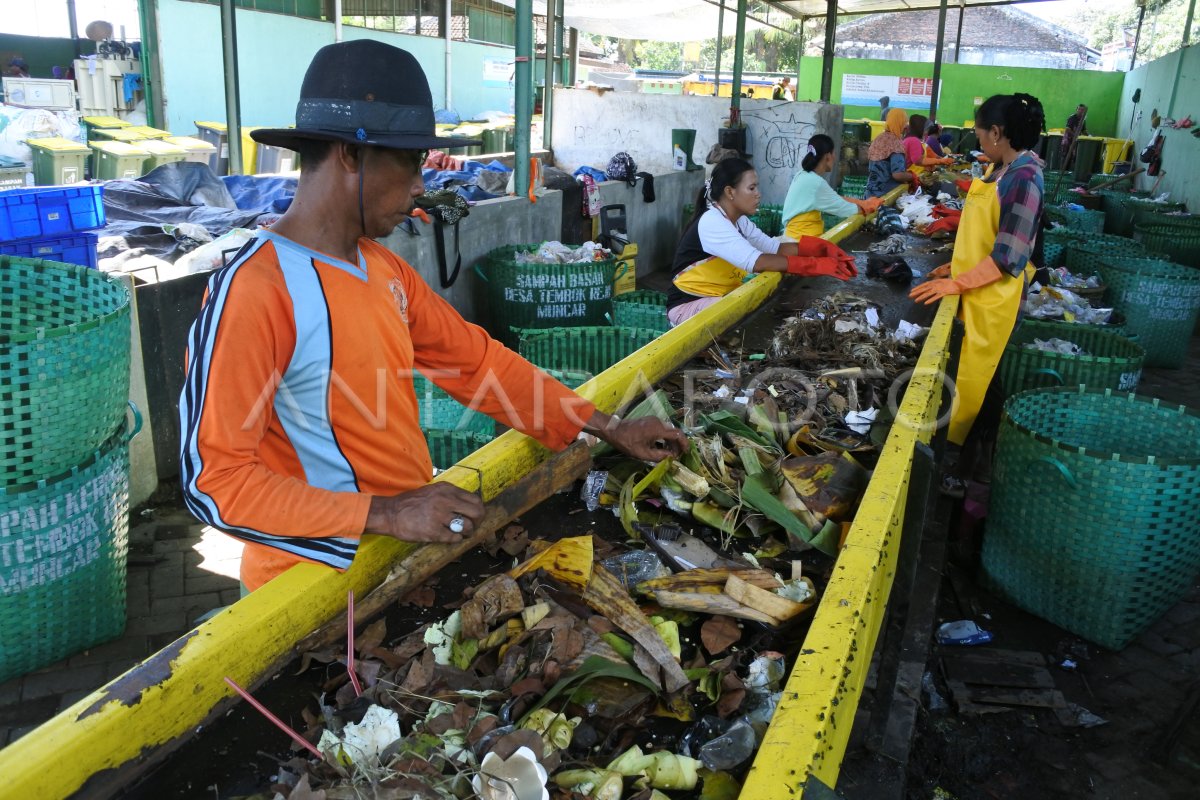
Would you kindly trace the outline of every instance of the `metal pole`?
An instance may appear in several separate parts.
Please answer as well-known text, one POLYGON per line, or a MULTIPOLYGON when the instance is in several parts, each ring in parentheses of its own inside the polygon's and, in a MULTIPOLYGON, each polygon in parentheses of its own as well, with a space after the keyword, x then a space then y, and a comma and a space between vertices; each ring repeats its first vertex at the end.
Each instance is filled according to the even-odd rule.
POLYGON ((720 0, 716 48, 714 86, 714 97, 719 96, 719 92, 723 38, 723 21, 725 10, 725 0, 720 0))
POLYGON ((528 194, 530 181, 530 160, 533 74, 533 23, 532 0, 516 0, 515 29, 515 114, 516 118, 514 176, 514 186, 517 197, 524 197, 528 194))
POLYGON ((1182 46, 1187 47, 1190 43, 1190 36, 1194 13, 1196 0, 1190 0, 1183 33, 1182 46))
POLYGON ((958 20, 958 24, 956 41, 954 59, 954 64, 960 64, 960 59, 961 44, 963 25, 963 21, 965 5, 960 0, 958 20))
POLYGON ((1137 60, 1137 52, 1140 41, 1141 34, 1145 13, 1145 5, 1140 5, 1137 27, 1133 49, 1131 56, 1129 71, 1133 71, 1137 60))
POLYGON ((836 40, 836 28, 837 0, 827 0, 827 6, 826 23, 820 100, 827 103, 831 102, 835 44, 836 40))
POLYGON ((797 37, 798 43, 798 50, 796 74, 796 85, 793 96, 796 101, 800 101, 800 83, 805 43, 804 39, 806 18, 801 16, 799 30, 797 37))
POLYGON ((566 85, 566 73, 564 56, 565 52, 564 42, 565 34, 565 0, 557 0, 556 7, 555 50, 555 62, 556 66, 555 77, 555 83, 566 85))
POLYGON ((334 0, 334 28, 335 42, 341 42, 343 38, 342 23, 342 0, 334 0))
POLYGON ((242 164, 240 118, 240 102, 236 39, 236 29, 235 10, 233 0, 221 0, 220 9, 221 17, 227 132, 230 174, 242 174, 242 164))
MULTIPOLYGON (((452 110, 452 66, 453 62, 452 55, 452 32, 451 28, 452 18, 452 0, 443 0, 444 51, 444 69, 445 73, 444 86, 445 92, 444 109, 452 110)), ((340 6, 341 0, 335 0, 340 6)))
MULTIPOLYGON (((948 6, 948 0, 941 0, 939 15, 937 43, 933 72, 929 116, 930 123, 936 119, 938 95, 940 86, 942 64, 944 49, 944 41, 946 17, 948 6)), ((925 131, 918 131, 913 134, 923 141, 925 135, 925 131)))
POLYGON ((554 21, 555 0, 548 0, 546 4, 546 13, 544 17, 544 36, 543 79, 543 102, 542 109, 543 119, 542 128, 543 136, 542 145, 543 149, 549 149, 550 131, 552 123, 553 101, 552 95, 553 81, 553 57, 552 53, 554 37, 552 32, 554 21))
POLYGON ((748 1, 744 0, 738 0, 735 33, 733 71, 731 87, 731 108, 730 127, 739 127, 742 72, 744 60, 745 30, 745 25, 748 1))
POLYGON ((72 45, 75 55, 79 55, 78 43, 79 35, 78 37, 77 14, 75 0, 66 0, 69 28, 69 34, 72 41, 72 45))
POLYGON ((141 62, 148 124, 153 127, 167 128, 160 87, 160 63, 158 55, 157 18, 157 6, 153 0, 139 0, 138 5, 141 39, 141 62))
POLYGON ((572 28, 569 30, 568 43, 568 61, 567 65, 569 72, 569 80, 564 79, 564 85, 574 86, 577 82, 579 51, 579 35, 577 29, 572 28))

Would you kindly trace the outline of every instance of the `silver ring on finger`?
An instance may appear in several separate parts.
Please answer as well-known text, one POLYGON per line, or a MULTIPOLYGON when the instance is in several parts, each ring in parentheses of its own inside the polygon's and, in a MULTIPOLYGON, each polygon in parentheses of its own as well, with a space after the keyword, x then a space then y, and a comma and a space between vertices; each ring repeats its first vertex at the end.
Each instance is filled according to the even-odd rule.
POLYGON ((461 534, 465 529, 465 519, 461 516, 456 516, 449 522, 448 527, 450 531, 457 534, 461 534))

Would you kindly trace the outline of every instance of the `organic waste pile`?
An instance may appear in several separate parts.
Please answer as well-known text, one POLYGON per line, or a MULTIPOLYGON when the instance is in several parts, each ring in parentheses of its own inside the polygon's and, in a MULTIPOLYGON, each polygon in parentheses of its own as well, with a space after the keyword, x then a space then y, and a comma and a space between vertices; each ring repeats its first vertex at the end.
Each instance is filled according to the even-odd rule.
POLYGON ((668 390, 655 390, 624 417, 660 415, 689 433, 690 450, 653 466, 599 449, 580 496, 589 510, 612 509, 609 537, 593 534, 546 541, 513 524, 488 546, 513 558, 513 567, 466 590, 445 618, 396 639, 379 619, 351 640, 348 651, 326 650, 305 654, 305 665, 327 664, 317 706, 303 711, 306 729, 293 735, 310 753, 280 765, 271 790, 283 799, 482 797, 486 800, 734 798, 780 699, 785 675, 803 640, 802 622, 814 607, 867 484, 876 449, 869 432, 877 415, 862 413, 863 403, 883 403, 889 381, 915 361, 919 329, 902 338, 880 328, 878 308, 855 296, 834 295, 782 323, 768 353, 734 360, 718 346, 704 401, 673 405, 668 390))

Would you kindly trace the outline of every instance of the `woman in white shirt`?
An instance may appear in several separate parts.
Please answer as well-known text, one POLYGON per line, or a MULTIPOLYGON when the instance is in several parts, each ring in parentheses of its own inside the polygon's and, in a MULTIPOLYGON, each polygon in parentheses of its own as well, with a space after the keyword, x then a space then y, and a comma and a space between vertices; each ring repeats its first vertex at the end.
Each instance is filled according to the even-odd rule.
POLYGON ((852 257, 833 244, 817 237, 804 236, 797 242, 781 242, 766 235, 749 219, 757 210, 761 199, 757 174, 750 163, 740 157, 720 161, 697 198, 695 215, 687 227, 678 246, 673 266, 673 284, 668 294, 668 319, 674 327, 738 287, 755 273, 772 271, 804 276, 826 275, 846 281, 857 274, 852 257))
POLYGON ((802 170, 795 175, 783 205, 783 218, 786 236, 791 240, 798 240, 803 236, 820 236, 825 230, 822 213, 845 218, 858 213, 868 216, 876 211, 883 202, 878 198, 863 200, 839 196, 829 184, 825 176, 832 172, 836 155, 833 140, 827 135, 817 134, 810 139, 806 154, 801 163, 802 170))

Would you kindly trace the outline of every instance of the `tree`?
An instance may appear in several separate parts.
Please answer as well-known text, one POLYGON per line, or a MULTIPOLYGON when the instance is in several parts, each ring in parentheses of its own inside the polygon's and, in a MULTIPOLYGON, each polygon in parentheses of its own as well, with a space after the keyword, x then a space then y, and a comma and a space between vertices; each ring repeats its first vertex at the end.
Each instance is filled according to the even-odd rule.
POLYGON ((683 45, 679 42, 638 41, 634 48, 633 61, 629 62, 632 67, 644 69, 666 71, 680 71, 683 66, 683 45))

